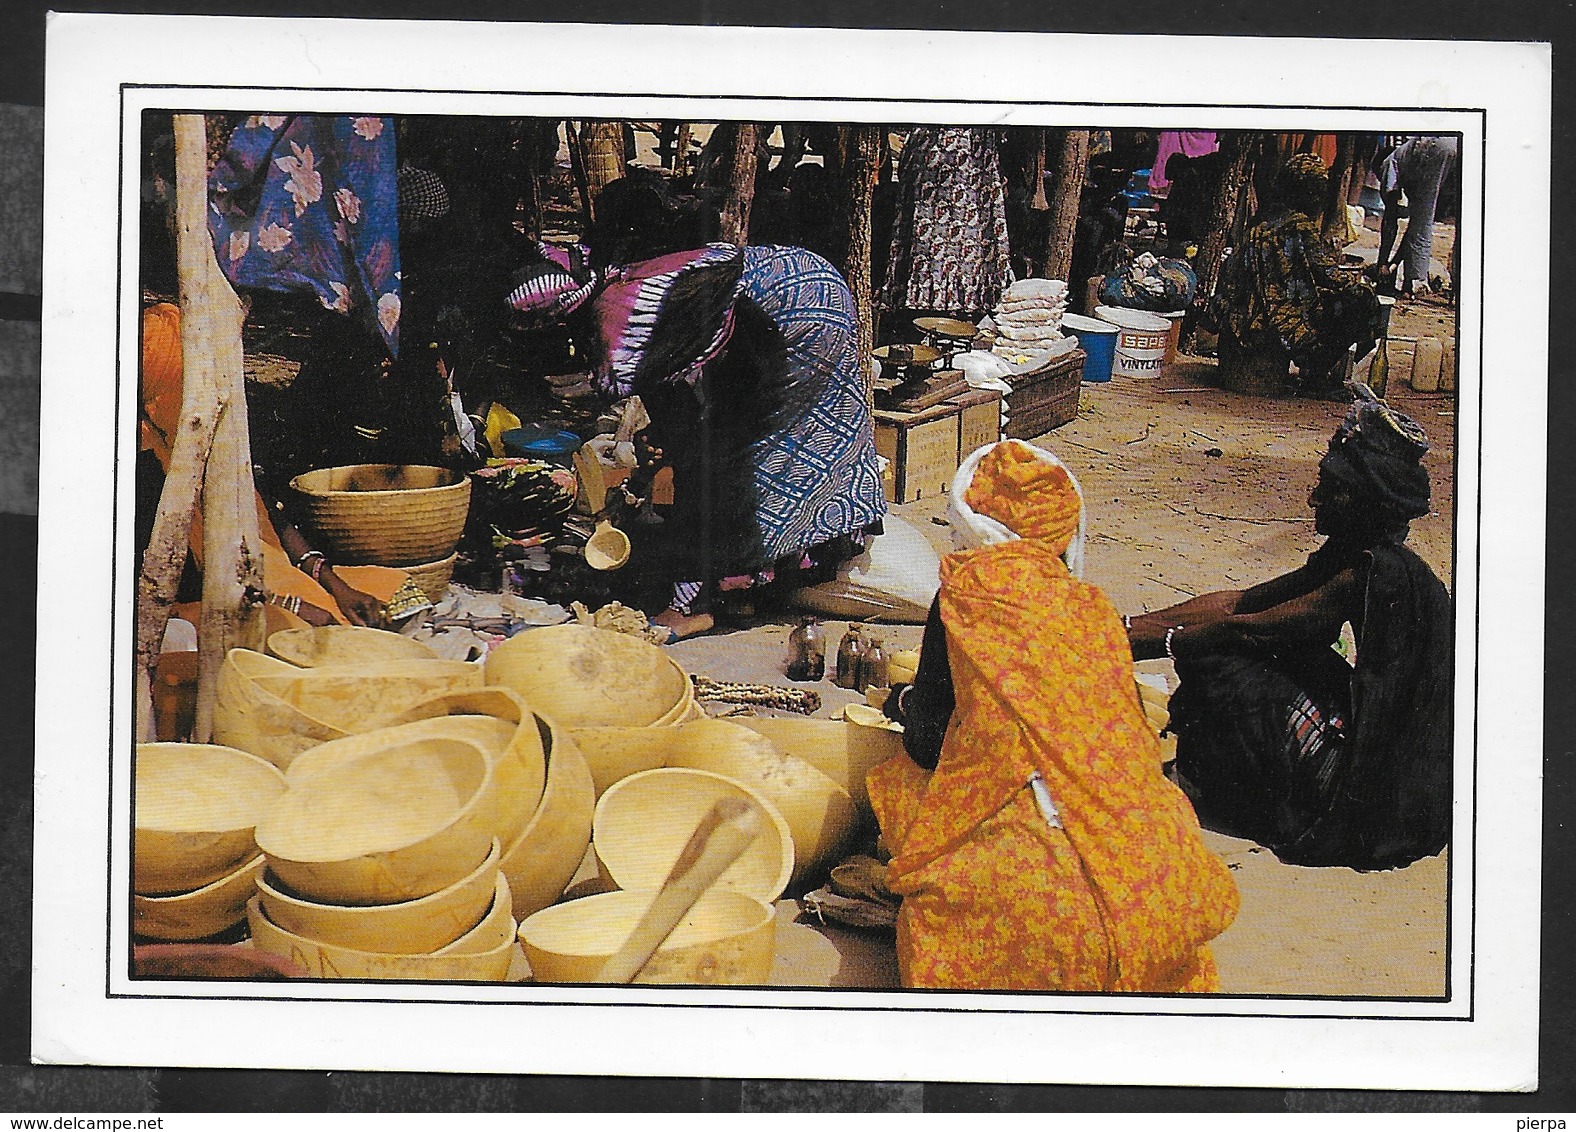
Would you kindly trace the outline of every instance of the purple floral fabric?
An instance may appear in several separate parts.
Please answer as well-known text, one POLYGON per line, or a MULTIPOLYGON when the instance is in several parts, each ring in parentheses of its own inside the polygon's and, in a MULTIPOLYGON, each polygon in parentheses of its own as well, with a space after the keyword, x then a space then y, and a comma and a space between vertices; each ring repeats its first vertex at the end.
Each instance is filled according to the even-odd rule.
POLYGON ((325 308, 370 319, 396 357, 401 306, 396 152, 393 119, 367 116, 254 114, 233 132, 228 149, 211 173, 209 224, 218 262, 233 286, 285 291, 311 290, 325 308))

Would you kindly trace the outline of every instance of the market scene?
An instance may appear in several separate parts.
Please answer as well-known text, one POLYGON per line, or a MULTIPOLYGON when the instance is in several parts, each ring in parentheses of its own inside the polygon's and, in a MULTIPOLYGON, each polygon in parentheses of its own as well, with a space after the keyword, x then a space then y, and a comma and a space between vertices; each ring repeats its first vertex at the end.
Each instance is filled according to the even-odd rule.
POLYGON ((149 112, 142 121, 136 496, 135 720, 130 915, 132 977, 697 986, 1438 999, 1448 992, 1449 847, 1455 800, 1454 492, 1460 167, 1456 135, 982 126, 149 112))

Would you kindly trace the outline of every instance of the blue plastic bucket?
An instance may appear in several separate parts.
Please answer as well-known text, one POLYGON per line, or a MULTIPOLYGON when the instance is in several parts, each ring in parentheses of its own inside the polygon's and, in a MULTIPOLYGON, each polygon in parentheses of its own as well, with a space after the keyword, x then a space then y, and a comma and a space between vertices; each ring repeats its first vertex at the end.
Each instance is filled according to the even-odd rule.
POLYGON ((1111 379, 1117 338, 1120 328, 1104 321, 1071 313, 1063 314, 1061 327, 1075 335, 1086 356, 1081 375, 1083 382, 1108 383, 1111 379))

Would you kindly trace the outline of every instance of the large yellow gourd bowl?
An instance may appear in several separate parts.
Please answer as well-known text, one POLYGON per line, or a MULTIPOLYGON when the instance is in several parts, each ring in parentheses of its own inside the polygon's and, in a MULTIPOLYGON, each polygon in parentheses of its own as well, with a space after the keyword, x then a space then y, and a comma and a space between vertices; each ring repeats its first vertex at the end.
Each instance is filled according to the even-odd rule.
POLYGON ((673 745, 667 760, 668 766, 717 773, 741 783, 772 804, 785 820, 793 840, 795 865, 790 883, 797 885, 819 875, 836 863, 859 824, 859 815, 848 792, 805 760, 781 751, 772 741, 745 726, 722 720, 703 720, 674 727, 673 745))
POLYGON ((246 904, 257 893, 257 883, 265 868, 266 858, 259 853, 232 872, 211 883, 193 891, 164 896, 133 895, 132 929, 137 936, 168 941, 189 941, 205 939, 227 930, 244 919, 246 904))
POLYGON ((134 821, 133 890, 141 895, 188 893, 228 876, 257 854, 253 828, 286 789, 284 776, 267 761, 245 752, 221 745, 170 743, 138 744, 134 764, 134 821))
MULTIPOLYGON (((636 977, 635 982, 676 985, 765 985, 769 980, 774 954, 776 908, 742 893, 713 889, 704 893, 636 977)), ((544 983, 597 983, 608 959, 620 948, 654 898, 654 892, 619 891, 571 901, 540 911, 520 924, 519 937, 535 980, 544 983)))
POLYGON ((496 822, 496 786, 491 759, 475 744, 455 739, 429 739, 371 752, 296 778, 259 824, 255 835, 274 875, 296 893, 319 902, 364 905, 397 903, 430 895, 471 873, 487 852, 496 822))
POLYGON ((863 813, 870 814, 866 776, 872 768, 904 751, 901 733, 834 720, 785 717, 738 717, 731 720, 768 738, 783 751, 806 761, 846 790, 863 813))
POLYGON ((757 812, 759 832, 740 857, 716 880, 714 887, 742 892, 762 902, 772 902, 780 896, 794 872, 794 842, 789 826, 775 806, 754 790, 730 778, 703 770, 664 768, 634 774, 613 785, 597 804, 593 821, 593 843, 601 874, 620 889, 654 891, 662 886, 692 834, 716 802, 726 799, 743 801, 757 812))
POLYGON ((322 743, 345 737, 346 730, 315 717, 285 701, 260 683, 262 678, 288 676, 301 671, 288 663, 255 651, 237 648, 229 651, 222 664, 217 684, 213 731, 215 742, 237 748, 263 758, 283 771, 302 751, 322 743))
POLYGON ((452 660, 430 659, 385 661, 309 668, 290 668, 290 672, 256 677, 253 683, 304 714, 349 734, 380 727, 417 703, 448 692, 480 689, 484 682, 481 665, 452 660))
POLYGON ((485 915, 492 901, 500 874, 501 849, 495 838, 486 857, 471 873, 439 891, 414 900, 373 906, 336 904, 307 899, 288 890, 265 874, 257 883, 261 906, 272 922, 286 931, 323 943, 369 952, 396 954, 426 954, 447 946, 474 928, 485 915))
POLYGON ((255 897, 248 905, 247 916, 254 946, 259 950, 293 962, 308 972, 309 977, 329 979, 449 982, 505 982, 513 959, 519 952, 517 940, 509 938, 488 950, 470 953, 450 948, 441 954, 395 955, 367 952, 321 943, 292 933, 273 924, 255 897))
POLYGON ((687 675, 662 649, 632 636, 572 623, 533 629, 519 634, 494 648, 485 659, 487 684, 507 687, 519 694, 527 705, 565 727, 612 726, 662 726, 678 722, 693 704, 693 687, 687 675))
POLYGON ((571 737, 586 758, 598 799, 615 783, 633 774, 665 766, 672 750, 678 727, 582 727, 571 730, 571 737))
POLYGON ((271 633, 267 640, 268 651, 274 656, 296 667, 314 667, 374 663, 396 660, 427 660, 440 659, 430 646, 393 632, 361 626, 330 625, 313 627, 284 629, 271 633))
POLYGON ((595 795, 593 781, 586 762, 565 728, 543 717, 536 717, 547 759, 546 781, 539 807, 520 837, 506 849, 502 867, 512 889, 514 916, 521 921, 533 913, 558 901, 584 860, 591 840, 595 795))

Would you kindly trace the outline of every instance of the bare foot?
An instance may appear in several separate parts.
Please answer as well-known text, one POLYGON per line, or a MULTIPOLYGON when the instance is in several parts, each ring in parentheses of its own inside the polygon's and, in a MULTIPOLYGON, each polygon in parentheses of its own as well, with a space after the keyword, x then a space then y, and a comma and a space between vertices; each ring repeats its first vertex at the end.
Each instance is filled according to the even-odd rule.
POLYGON ((686 615, 672 609, 666 609, 651 619, 652 624, 668 628, 673 634, 673 639, 677 640, 707 632, 715 627, 715 619, 710 613, 702 613, 686 615))

